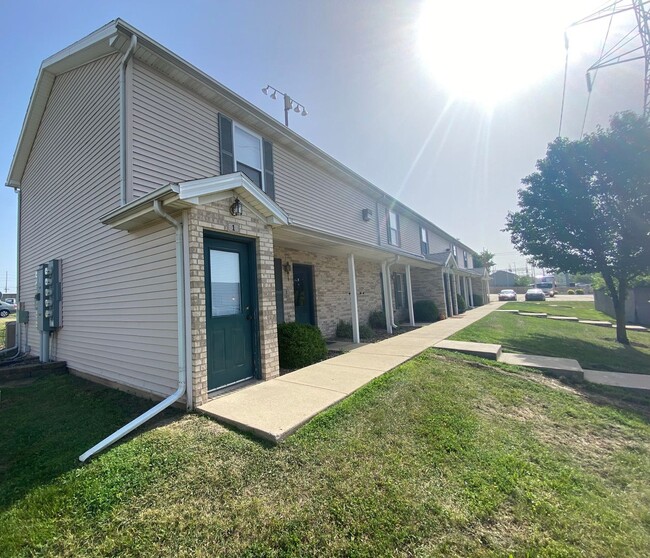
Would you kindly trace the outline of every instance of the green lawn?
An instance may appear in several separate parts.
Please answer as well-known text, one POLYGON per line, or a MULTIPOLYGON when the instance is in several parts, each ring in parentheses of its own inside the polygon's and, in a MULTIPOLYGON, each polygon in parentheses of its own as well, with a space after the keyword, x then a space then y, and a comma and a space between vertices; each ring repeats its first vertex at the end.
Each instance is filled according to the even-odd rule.
MULTIPOLYGON (((650 332, 627 332, 631 346, 625 346, 616 342, 616 329, 569 322, 561 322, 544 318, 528 317, 502 312, 493 312, 484 318, 453 335, 450 339, 457 340, 500 344, 505 351, 535 355, 553 356, 577 359, 584 369, 650 374, 650 332)), ((502 308, 525 306, 521 303, 508 303, 502 308)), ((547 306, 542 306, 539 311, 547 311, 547 306)))
POLYGON ((317 418, 277 448, 221 427, 207 418, 169 413, 164 421, 79 467, 76 456, 149 403, 66 376, 47 377, 28 387, 3 389, 0 407, 0 556, 392 556, 465 557, 530 556, 563 557, 583 556, 646 557, 650 539, 650 399, 601 387, 571 387, 534 373, 474 359, 429 351, 387 374, 317 418))
POLYGON ((603 320, 615 323, 615 320, 609 316, 596 310, 593 301, 562 301, 561 298, 552 298, 542 302, 509 302, 502 306, 502 309, 515 309, 527 312, 544 312, 550 315, 565 316, 575 316, 580 319, 589 320, 603 320))

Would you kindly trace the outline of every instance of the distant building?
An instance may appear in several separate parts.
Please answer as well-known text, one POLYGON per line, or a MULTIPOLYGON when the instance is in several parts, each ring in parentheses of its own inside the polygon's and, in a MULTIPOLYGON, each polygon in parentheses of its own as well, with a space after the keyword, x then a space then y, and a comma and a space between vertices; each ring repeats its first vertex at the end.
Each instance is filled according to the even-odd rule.
POLYGON ((516 274, 511 272, 502 270, 498 270, 490 275, 490 282, 492 286, 497 287, 514 287, 516 280, 518 277, 516 274))

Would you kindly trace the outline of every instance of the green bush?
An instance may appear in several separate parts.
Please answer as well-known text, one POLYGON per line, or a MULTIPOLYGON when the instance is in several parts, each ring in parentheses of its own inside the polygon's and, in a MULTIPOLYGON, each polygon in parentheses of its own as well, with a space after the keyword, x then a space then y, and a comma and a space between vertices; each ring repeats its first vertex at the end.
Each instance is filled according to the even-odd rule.
POLYGON ((584 293, 586 292, 582 289, 576 289, 575 294, 580 295, 586 294, 584 293))
POLYGON ((474 302, 473 306, 476 307, 482 306, 484 304, 482 295, 478 294, 473 294, 473 302, 474 302))
POLYGON ((571 289, 568 289, 567 292, 568 295, 572 295, 576 294, 575 290, 571 289))
POLYGON ((376 329, 386 329, 386 319, 385 314, 383 310, 376 310, 378 311, 371 312, 368 319, 368 323, 371 328, 376 329))
POLYGON ((343 320, 339 320, 336 330, 336 337, 339 338, 352 339, 353 335, 353 330, 351 322, 346 322, 343 320))
POLYGON ((440 319, 439 312, 435 303, 433 300, 420 300, 413 303, 414 317, 416 322, 435 322, 440 319))
POLYGON ((374 339, 375 338, 375 334, 373 329, 369 326, 365 324, 361 324, 359 328, 359 332, 360 336, 361 339, 366 340, 374 339))
POLYGON ((467 308, 466 307, 466 302, 464 298, 461 294, 457 294, 457 303, 459 315, 465 312, 467 308))
POLYGON ((280 366, 283 368, 288 368, 292 369, 304 367, 324 359, 327 355, 327 347, 320 331, 316 326, 294 322, 288 323, 278 324, 277 328, 278 332, 278 345, 280 366))

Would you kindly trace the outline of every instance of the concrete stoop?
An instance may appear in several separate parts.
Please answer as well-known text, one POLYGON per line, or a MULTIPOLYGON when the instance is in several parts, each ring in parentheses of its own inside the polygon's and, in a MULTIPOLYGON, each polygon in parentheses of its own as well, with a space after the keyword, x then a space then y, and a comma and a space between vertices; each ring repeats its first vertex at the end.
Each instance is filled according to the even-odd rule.
MULTIPOLYGON (((498 309, 497 312, 511 313, 527 317, 532 317, 545 318, 560 321, 568 321, 581 323, 586 325, 590 325, 602 327, 611 327, 616 328, 616 324, 612 324, 610 321, 600 320, 582 320, 574 316, 558 316, 540 312, 529 312, 512 309, 498 309)), ((639 325, 627 324, 626 329, 630 331, 648 331, 648 328, 639 325)))

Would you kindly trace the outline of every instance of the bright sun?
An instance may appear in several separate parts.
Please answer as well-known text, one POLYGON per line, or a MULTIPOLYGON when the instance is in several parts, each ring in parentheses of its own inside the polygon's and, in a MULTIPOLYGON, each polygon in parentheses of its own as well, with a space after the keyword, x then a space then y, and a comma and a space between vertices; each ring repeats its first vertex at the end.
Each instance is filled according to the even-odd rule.
MULTIPOLYGON (((540 81, 554 71, 562 72, 565 54, 563 34, 568 25, 594 11, 593 2, 560 0, 425 0, 418 23, 418 39, 419 55, 434 79, 454 96, 471 100, 488 107, 492 107, 540 81)), ((598 32, 595 28, 591 34, 598 32)))

